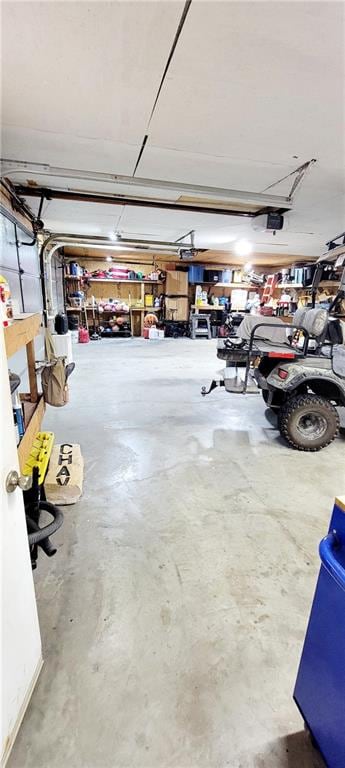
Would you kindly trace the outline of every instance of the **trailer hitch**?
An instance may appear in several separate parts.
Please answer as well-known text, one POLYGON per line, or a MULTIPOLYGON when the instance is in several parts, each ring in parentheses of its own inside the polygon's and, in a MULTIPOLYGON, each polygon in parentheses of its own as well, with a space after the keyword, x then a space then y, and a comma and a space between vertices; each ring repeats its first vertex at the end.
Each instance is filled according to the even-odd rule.
POLYGON ((210 385, 208 389, 206 389, 206 386, 203 386, 201 390, 201 395, 204 396, 211 393, 215 388, 220 387, 224 387, 224 385, 225 385, 223 380, 213 380, 210 385))

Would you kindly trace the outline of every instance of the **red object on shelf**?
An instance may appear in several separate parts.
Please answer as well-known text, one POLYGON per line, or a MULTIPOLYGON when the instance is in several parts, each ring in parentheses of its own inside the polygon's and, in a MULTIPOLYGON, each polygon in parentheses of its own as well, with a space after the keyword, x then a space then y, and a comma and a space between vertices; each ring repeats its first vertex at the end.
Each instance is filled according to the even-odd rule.
POLYGON ((113 268, 109 268, 107 277, 108 276, 112 279, 128 279, 129 271, 128 269, 115 267, 113 268))

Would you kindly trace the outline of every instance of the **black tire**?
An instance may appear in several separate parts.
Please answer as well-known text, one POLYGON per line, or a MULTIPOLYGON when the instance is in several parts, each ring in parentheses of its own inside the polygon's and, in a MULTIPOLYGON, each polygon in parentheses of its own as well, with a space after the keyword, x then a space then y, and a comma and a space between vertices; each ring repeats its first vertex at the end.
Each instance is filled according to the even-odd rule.
POLYGON ((311 394, 299 394, 289 398, 279 411, 279 425, 280 433, 293 448, 302 451, 318 451, 331 443, 338 433, 339 429, 339 416, 337 410, 326 398, 311 394))
POLYGON ((269 394, 269 390, 262 389, 261 392, 262 392, 262 396, 267 407, 272 409, 275 412, 279 411, 283 403, 283 395, 276 391, 273 395, 272 402, 268 403, 269 394))

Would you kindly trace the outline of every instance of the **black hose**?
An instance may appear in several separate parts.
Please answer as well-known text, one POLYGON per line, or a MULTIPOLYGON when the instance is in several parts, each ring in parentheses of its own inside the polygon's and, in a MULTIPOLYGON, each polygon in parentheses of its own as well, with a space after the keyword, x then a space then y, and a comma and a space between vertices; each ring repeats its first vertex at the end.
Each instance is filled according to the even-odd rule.
MULTIPOLYGON (((48 537, 43 539, 37 545, 40 546, 47 556, 51 557, 57 552, 57 548, 53 546, 48 537)), ((37 532, 41 530, 35 521, 31 519, 27 514, 26 517, 26 521, 27 525, 28 533, 37 532)), ((32 546, 37 546, 36 544, 32 546)))
POLYGON ((47 511, 55 519, 51 523, 44 527, 29 533, 28 538, 30 546, 37 544, 57 531, 61 526, 63 522, 63 514, 59 508, 52 504, 46 501, 40 501, 38 504, 34 503, 26 506, 26 510, 28 519, 29 527, 36 527, 36 524, 32 525, 34 522, 30 517, 30 509, 36 512, 43 511, 47 511))

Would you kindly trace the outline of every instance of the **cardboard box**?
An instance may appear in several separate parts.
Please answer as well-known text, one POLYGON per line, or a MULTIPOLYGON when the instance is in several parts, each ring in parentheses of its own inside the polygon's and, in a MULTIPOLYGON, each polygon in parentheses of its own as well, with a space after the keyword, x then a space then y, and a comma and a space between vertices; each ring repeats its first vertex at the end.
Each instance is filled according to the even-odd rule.
POLYGON ((188 319, 189 303, 187 298, 177 298, 172 299, 166 298, 165 302, 166 312, 166 320, 187 321, 188 319))
POLYGON ((144 338, 149 339, 163 339, 165 335, 164 333, 164 329, 158 329, 154 326, 149 328, 144 328, 143 334, 144 338))
POLYGON ((167 272, 166 279, 165 292, 167 296, 176 297, 174 296, 180 295, 188 297, 188 272, 182 272, 176 270, 167 272))

